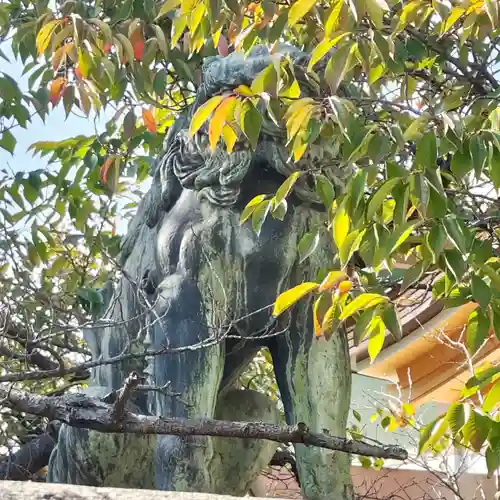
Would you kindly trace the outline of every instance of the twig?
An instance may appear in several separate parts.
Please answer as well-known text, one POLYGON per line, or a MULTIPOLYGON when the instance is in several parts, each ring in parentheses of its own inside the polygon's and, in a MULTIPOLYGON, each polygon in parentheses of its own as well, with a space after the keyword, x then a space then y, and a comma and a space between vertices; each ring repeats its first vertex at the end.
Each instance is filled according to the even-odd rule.
POLYGON ((119 421, 124 417, 126 405, 132 394, 139 385, 139 384, 145 380, 144 378, 139 376, 136 372, 132 372, 126 379, 124 385, 116 394, 116 398, 113 405, 112 413, 112 417, 115 421, 119 421))

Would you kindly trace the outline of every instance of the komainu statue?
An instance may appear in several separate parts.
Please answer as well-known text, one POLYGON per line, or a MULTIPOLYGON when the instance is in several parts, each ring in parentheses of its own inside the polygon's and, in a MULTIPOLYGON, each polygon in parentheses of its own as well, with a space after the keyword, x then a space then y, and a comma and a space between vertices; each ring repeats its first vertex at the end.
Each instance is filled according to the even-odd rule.
MULTIPOLYGON (((123 267, 119 281, 111 292, 103 317, 85 335, 95 358, 110 358, 125 353, 156 353, 146 358, 129 356, 124 362, 96 367, 88 391, 98 397, 119 389, 132 370, 148 377, 148 385, 169 390, 138 391, 130 407, 145 414, 181 417, 277 421, 277 408, 262 395, 234 388, 238 377, 263 345, 271 352, 287 423, 305 422, 311 430, 344 436, 350 399, 350 367, 346 335, 341 331, 329 340, 314 338, 311 300, 302 300, 289 312, 273 320, 271 306, 280 293, 304 281, 315 281, 319 270, 331 267, 333 255, 325 223, 326 217, 308 175, 301 175, 288 199, 288 210, 283 221, 267 218, 258 236, 248 224, 239 224, 243 208, 258 194, 274 194, 283 181, 296 170, 320 169, 339 189, 350 172, 335 167, 336 148, 330 142, 315 147, 298 162, 289 161, 285 133, 264 113, 260 137, 255 150, 243 141, 237 143, 230 154, 222 143, 212 153, 205 125, 192 138, 188 132, 191 117, 212 95, 244 85, 250 85, 255 76, 280 56, 289 56, 304 95, 320 92, 304 73, 308 55, 284 45, 271 55, 264 47, 256 47, 248 56, 238 53, 206 60, 202 70, 202 81, 193 107, 170 128, 162 156, 158 160, 151 187, 142 201, 122 245, 121 260, 123 267), (304 233, 318 227, 326 229, 317 251, 301 264, 296 246, 304 233)), ((242 496, 274 452, 273 443, 202 437, 108 435, 63 426, 49 465, 49 481, 95 485, 225 493, 242 496)), ((349 455, 298 444, 295 451, 303 495, 310 500, 352 500, 349 455)))

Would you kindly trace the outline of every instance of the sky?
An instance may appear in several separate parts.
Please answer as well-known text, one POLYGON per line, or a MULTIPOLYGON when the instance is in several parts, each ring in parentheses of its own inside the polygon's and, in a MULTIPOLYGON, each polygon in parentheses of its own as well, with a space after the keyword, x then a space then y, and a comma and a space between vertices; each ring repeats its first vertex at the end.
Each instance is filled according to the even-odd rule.
MULTIPOLYGON (((49 141, 60 140, 81 134, 92 134, 95 130, 94 121, 82 116, 72 113, 66 118, 62 103, 53 110, 50 110, 45 123, 37 116, 32 119, 32 123, 27 125, 27 130, 17 126, 12 132, 18 141, 13 155, 0 148, 0 168, 9 167, 9 170, 16 172, 33 170, 46 167, 46 158, 34 157, 31 151, 26 151, 33 142, 40 141, 49 141)), ((10 60, 10 64, 0 57, 0 72, 4 72, 15 79, 23 91, 28 90, 27 75, 22 76, 23 64, 15 60, 8 44, 3 44, 2 49, 10 60)), ((97 123, 98 129, 103 130, 104 118, 97 123)))

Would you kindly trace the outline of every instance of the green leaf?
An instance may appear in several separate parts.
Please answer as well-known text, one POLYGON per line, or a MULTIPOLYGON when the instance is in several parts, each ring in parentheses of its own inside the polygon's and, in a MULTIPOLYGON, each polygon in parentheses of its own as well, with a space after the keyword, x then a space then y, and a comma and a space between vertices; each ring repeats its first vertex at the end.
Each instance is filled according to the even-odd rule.
POLYGON ((483 411, 488 413, 494 410, 500 403, 500 379, 492 387, 488 392, 481 407, 483 411))
POLYGON ((491 292, 489 286, 477 275, 473 274, 471 280, 471 290, 473 299, 484 309, 487 308, 491 299, 491 292))
POLYGON ((419 136, 427 124, 431 116, 427 113, 425 113, 415 120, 414 119, 405 131, 402 138, 406 141, 414 140, 419 136))
POLYGON ((464 177, 471 171, 473 167, 469 150, 468 151, 468 147, 465 151, 458 151, 454 153, 451 163, 451 170, 457 179, 460 180, 464 177))
POLYGON ((350 224, 349 217, 343 205, 337 211, 333 223, 333 234, 335 243, 338 249, 341 248, 349 232, 350 224))
POLYGON ((194 115, 191 121, 189 131, 190 135, 193 137, 196 133, 207 120, 213 112, 223 100, 225 96, 219 95, 212 97, 199 108, 194 115))
POLYGON ((262 124, 262 117, 251 101, 245 100, 242 104, 239 118, 240 122, 239 124, 242 131, 248 139, 253 149, 256 148, 262 124))
POLYGON ((500 447, 497 442, 495 446, 489 446, 486 451, 485 455, 488 472, 488 478, 491 478, 494 474, 496 470, 500 467, 500 447))
POLYGON ((444 250, 443 257, 447 267, 451 272, 455 278, 457 282, 460 282, 465 273, 467 269, 467 265, 463 258, 462 254, 458 251, 454 249, 450 249, 448 250, 444 250))
POLYGON ((437 163, 437 148, 436 137, 433 131, 425 133, 417 144, 416 154, 415 161, 417 166, 421 166, 425 167, 430 166, 434 167, 437 163))
POLYGON ((262 202, 253 210, 252 217, 252 226, 256 234, 260 236, 260 231, 271 208, 272 204, 272 200, 267 200, 262 202))
POLYGON ((455 437, 460 431, 463 426, 465 422, 465 416, 464 407, 462 403, 452 403, 447 411, 446 417, 453 437, 455 437))
POLYGON ((5 130, 2 135, 2 137, 0 140, 0 147, 1 147, 13 155, 14 150, 17 142, 16 138, 13 135, 9 130, 5 130))
POLYGON ((307 259, 316 249, 319 243, 320 237, 318 231, 314 232, 309 232, 304 235, 301 239, 298 245, 299 263, 301 263, 307 259))
POLYGON ((327 177, 322 174, 315 175, 316 190, 325 207, 325 208, 329 209, 331 206, 335 197, 335 192, 334 187, 331 181, 327 177))
POLYGON ((400 341, 403 335, 401 323, 396 309, 394 305, 390 303, 384 309, 382 315, 382 319, 386 327, 393 335, 396 341, 400 341))
POLYGON ((375 214, 382 205, 383 201, 402 180, 403 179, 399 177, 397 178, 390 179, 385 182, 381 186, 375 193, 370 200, 368 204, 366 215, 368 221, 372 220, 375 214))
POLYGON ((414 283, 418 281, 423 274, 426 268, 426 263, 423 260, 419 261, 411 267, 407 269, 404 273, 403 280, 401 288, 400 293, 404 292, 407 289, 414 283))
POLYGON ((479 349, 488 336, 488 334, 490 323, 488 316, 480 311, 476 310, 471 312, 468 319, 468 323, 466 331, 466 344, 469 354, 472 355, 479 349))
POLYGON ((467 254, 467 244, 466 237, 455 215, 451 215, 442 220, 447 234, 454 245, 462 254, 467 254))
POLYGON ((491 155, 489 166, 489 174, 495 188, 495 189, 500 190, 500 151, 494 148, 491 155))
POLYGON ((477 136, 473 136, 470 138, 469 147, 470 151, 472 160, 472 165, 474 169, 476 179, 479 180, 483 171, 487 157, 487 150, 485 145, 483 141, 477 136))
POLYGON ((241 214, 239 223, 242 224, 250 217, 257 207, 258 206, 266 199, 266 195, 258 195, 252 199, 245 207, 241 214))
POLYGON ((132 109, 125 115, 123 123, 123 136, 125 140, 130 139, 134 135, 136 128, 136 117, 135 113, 133 109, 132 109))
POLYGON ((288 20, 289 26, 292 27, 304 17, 312 8, 316 2, 315 0, 297 0, 292 6, 289 11, 288 20))
POLYGON ((342 321, 348 318, 357 312, 376 305, 387 302, 388 298, 379 294, 375 293, 363 293, 357 297, 351 302, 343 309, 339 319, 342 321))
POLYGON ((470 444, 470 445, 476 452, 480 451, 482 446, 487 438, 490 430, 490 419, 474 411, 472 411, 468 420, 462 429, 462 432, 465 442, 470 444))
POLYGON ((305 296, 319 287, 317 283, 310 282, 306 282, 286 291, 279 295, 275 303, 272 315, 276 317, 283 313, 284 311, 288 309, 298 301, 305 296))
POLYGON ((329 86, 332 93, 336 93, 340 84, 343 80, 347 69, 348 63, 350 59, 352 46, 351 43, 338 48, 328 62, 325 72, 325 79, 329 86))
POLYGON ((427 236, 428 247, 433 257, 433 262, 436 263, 440 255, 444 248, 446 242, 447 236, 445 230, 440 222, 434 222, 427 236))
POLYGON ((492 322, 492 326, 496 337, 500 340, 500 310, 497 308, 493 308, 492 313, 492 319, 491 317, 492 322))
POLYGON ((500 291, 500 276, 490 265, 484 264, 486 265, 481 266, 481 271, 489 277, 492 283, 497 290, 500 291))
POLYGON ((430 188, 426 178, 423 174, 419 173, 414 173, 410 178, 410 197, 414 205, 415 205, 422 216, 425 217, 427 213, 427 208, 429 201, 430 192, 430 188))

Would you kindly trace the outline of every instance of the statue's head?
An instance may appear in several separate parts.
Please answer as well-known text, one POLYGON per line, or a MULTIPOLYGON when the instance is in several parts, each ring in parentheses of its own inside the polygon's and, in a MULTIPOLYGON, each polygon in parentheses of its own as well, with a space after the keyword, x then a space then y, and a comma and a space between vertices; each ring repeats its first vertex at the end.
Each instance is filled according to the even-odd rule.
MULTIPOLYGON (((233 90, 242 85, 250 86, 257 75, 273 63, 285 59, 300 86, 302 97, 321 97, 321 87, 318 81, 306 72, 308 58, 307 54, 290 45, 281 45, 272 53, 264 46, 258 46, 246 55, 240 52, 235 52, 225 57, 212 57, 205 60, 202 69, 202 80, 194 103, 183 126, 172 131, 167 141, 166 153, 159 167, 162 177, 174 173, 184 188, 197 190, 212 202, 224 206, 231 206, 238 200, 241 184, 251 168, 263 168, 274 171, 286 177, 295 171, 316 172, 320 171, 331 179, 334 185, 343 186, 343 181, 351 172, 345 167, 339 168, 337 160, 339 144, 331 140, 322 141, 320 136, 306 151, 300 160, 296 162, 290 156, 285 127, 276 125, 276 117, 271 117, 263 101, 259 109, 263 119, 257 147, 253 150, 244 136, 239 138, 230 154, 221 140, 214 152, 209 147, 208 120, 193 137, 188 132, 190 119, 199 108, 215 95, 233 90)), ((295 185, 295 192, 299 198, 308 201, 318 201, 310 176, 303 175, 295 185)))

